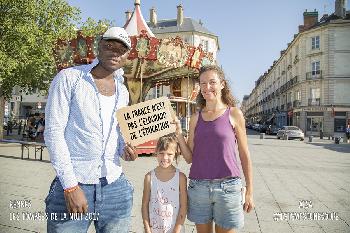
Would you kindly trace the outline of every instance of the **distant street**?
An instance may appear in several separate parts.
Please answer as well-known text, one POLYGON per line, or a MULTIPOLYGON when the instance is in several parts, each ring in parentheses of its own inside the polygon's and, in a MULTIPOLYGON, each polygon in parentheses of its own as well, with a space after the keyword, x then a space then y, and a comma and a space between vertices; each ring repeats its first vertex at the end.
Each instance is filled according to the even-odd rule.
MULTIPOLYGON (((245 216, 245 227, 241 232, 287 233, 292 232, 302 233, 319 232, 333 233, 337 232, 350 233, 350 144, 335 144, 330 140, 321 140, 316 137, 312 143, 291 140, 287 141, 275 139, 275 136, 266 136, 266 139, 259 139, 259 133, 248 130, 249 145, 254 169, 254 195, 256 207, 255 211, 245 216)), ((0 167, 1 171, 0 186, 0 207, 2 211, 0 215, 0 232, 46 232, 46 221, 38 217, 44 210, 44 200, 47 194, 51 180, 54 178, 54 172, 50 164, 46 148, 43 157, 44 161, 34 160, 34 151, 30 151, 31 159, 20 160, 20 145, 0 143, 0 167), (30 205, 17 207, 13 205, 13 200, 26 200, 30 205), (36 221, 29 218, 37 214, 36 221)), ((131 232, 143 232, 141 213, 141 199, 144 174, 157 165, 154 157, 143 157, 134 162, 123 163, 125 173, 130 179, 135 188, 131 232)), ((189 167, 182 159, 177 166, 188 175, 189 167)), ((193 223, 186 221, 186 232, 195 232, 193 223)), ((89 232, 94 232, 93 226, 89 232)))

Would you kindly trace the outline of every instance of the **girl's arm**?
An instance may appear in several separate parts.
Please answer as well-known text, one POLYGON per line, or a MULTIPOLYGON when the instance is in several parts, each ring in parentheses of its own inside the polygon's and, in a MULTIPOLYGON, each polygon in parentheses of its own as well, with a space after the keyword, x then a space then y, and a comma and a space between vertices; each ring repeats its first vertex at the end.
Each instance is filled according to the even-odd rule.
POLYGON ((238 145, 239 155, 241 162, 244 175, 246 184, 246 193, 245 197, 244 210, 249 213, 254 207, 253 196, 253 183, 252 164, 248 147, 246 131, 245 126, 245 120, 243 114, 239 108, 233 107, 230 112, 230 119, 232 124, 235 128, 238 145))
POLYGON ((187 179, 185 175, 181 172, 179 172, 179 200, 180 206, 174 229, 173 233, 180 233, 185 221, 187 212, 187 179))
POLYGON ((176 135, 177 135, 180 147, 181 153, 188 164, 192 163, 192 155, 194 144, 194 133, 198 118, 198 113, 196 113, 191 116, 189 124, 189 133, 187 143, 182 134, 181 126, 180 122, 177 118, 175 119, 176 123, 176 135))
POLYGON ((142 216, 144 227, 145 233, 151 233, 150 223, 149 216, 149 205, 151 190, 151 176, 150 172, 146 174, 144 180, 144 185, 142 201, 142 207, 141 212, 142 210, 142 216))

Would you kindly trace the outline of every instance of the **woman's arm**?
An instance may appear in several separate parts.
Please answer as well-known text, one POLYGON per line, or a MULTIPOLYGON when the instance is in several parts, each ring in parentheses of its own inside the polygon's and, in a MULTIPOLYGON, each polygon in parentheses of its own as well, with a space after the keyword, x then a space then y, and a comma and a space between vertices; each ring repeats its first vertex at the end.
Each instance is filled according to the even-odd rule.
POLYGON ((144 185, 142 201, 142 207, 141 212, 142 210, 142 216, 144 227, 145 233, 151 233, 150 223, 149 216, 149 205, 151 190, 151 176, 150 172, 146 174, 144 180, 144 185))
POLYGON ((181 172, 179 174, 179 200, 180 206, 174 229, 173 233, 180 233, 185 221, 187 212, 187 179, 185 175, 181 172))
POLYGON ((181 125, 178 119, 175 119, 176 123, 176 135, 177 135, 180 147, 181 153, 188 164, 192 163, 192 155, 194 144, 194 133, 198 118, 198 113, 196 113, 191 116, 189 124, 189 133, 187 143, 182 134, 181 125))
POLYGON ((239 108, 233 107, 230 112, 230 117, 231 123, 235 128, 238 145, 239 154, 245 179, 246 185, 246 193, 245 197, 244 210, 249 213, 254 207, 253 196, 253 179, 252 164, 248 147, 246 131, 245 126, 245 120, 243 114, 239 108))

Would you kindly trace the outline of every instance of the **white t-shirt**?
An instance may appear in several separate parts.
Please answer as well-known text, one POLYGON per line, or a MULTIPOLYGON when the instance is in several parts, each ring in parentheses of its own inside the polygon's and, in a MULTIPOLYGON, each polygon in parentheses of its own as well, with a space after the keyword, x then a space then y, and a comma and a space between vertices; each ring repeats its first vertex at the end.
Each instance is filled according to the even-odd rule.
MULTIPOLYGON (((149 214, 150 222, 152 233, 172 233, 175 225, 179 210, 180 206, 179 199, 179 171, 177 168, 174 177, 167 182, 163 182, 158 179, 155 174, 155 170, 151 170, 151 193, 149 205, 149 214)), ((181 233, 185 233, 184 226, 181 227, 181 233)))
POLYGON ((116 121, 116 117, 112 115, 114 110, 116 98, 115 94, 111 96, 105 96, 99 93, 101 111, 102 125, 103 128, 104 152, 103 158, 104 162, 101 171, 101 177, 107 177, 107 180, 116 180, 120 175, 122 171, 121 167, 116 165, 114 162, 115 158, 115 150, 109 150, 106 148, 109 138, 118 138, 117 131, 113 129, 110 129, 111 125, 112 117, 116 121))
POLYGON ((108 134, 109 134, 111 122, 112 120, 112 115, 115 105, 115 98, 116 98, 115 94, 111 96, 107 96, 100 94, 99 93, 101 108, 101 115, 103 127, 103 133, 104 147, 106 146, 108 134))

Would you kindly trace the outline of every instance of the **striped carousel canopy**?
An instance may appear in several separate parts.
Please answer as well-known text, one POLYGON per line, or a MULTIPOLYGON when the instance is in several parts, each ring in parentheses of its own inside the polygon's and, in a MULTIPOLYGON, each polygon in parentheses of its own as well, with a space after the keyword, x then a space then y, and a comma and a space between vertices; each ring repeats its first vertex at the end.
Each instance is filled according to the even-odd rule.
POLYGON ((127 32, 129 35, 130 36, 139 36, 143 30, 145 31, 148 37, 155 37, 155 36, 146 23, 141 12, 140 5, 140 0, 135 0, 135 8, 130 18, 127 22, 124 27, 127 32))

